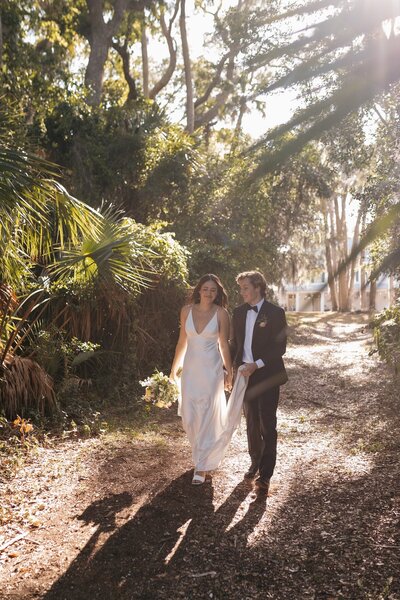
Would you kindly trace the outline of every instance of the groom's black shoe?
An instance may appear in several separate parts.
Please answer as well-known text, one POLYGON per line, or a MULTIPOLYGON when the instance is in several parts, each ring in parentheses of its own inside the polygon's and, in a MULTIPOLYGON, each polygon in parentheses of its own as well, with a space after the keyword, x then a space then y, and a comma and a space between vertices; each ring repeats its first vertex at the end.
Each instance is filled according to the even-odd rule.
POLYGON ((256 465, 251 465, 248 471, 245 473, 244 478, 247 479, 253 479, 257 476, 258 472, 258 466, 256 465))

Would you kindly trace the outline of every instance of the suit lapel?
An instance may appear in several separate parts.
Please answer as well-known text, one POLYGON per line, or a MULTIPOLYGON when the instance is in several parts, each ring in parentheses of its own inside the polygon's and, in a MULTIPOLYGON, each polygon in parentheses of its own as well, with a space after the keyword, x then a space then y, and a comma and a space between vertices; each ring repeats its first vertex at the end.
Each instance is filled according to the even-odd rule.
POLYGON ((242 309, 238 316, 239 318, 239 330, 242 341, 244 343, 245 334, 246 322, 247 312, 247 308, 245 304, 242 309))
POLYGON ((247 314, 247 310, 246 305, 243 305, 243 309, 239 312, 238 317, 238 328, 237 337, 238 339, 239 353, 242 357, 244 344, 245 336, 246 320, 247 314))
POLYGON ((263 339, 265 344, 265 337, 267 330, 265 324, 263 327, 263 322, 267 322, 268 310, 268 304, 265 299, 258 313, 255 323, 253 331, 252 342, 252 351, 254 356, 255 348, 255 343, 257 343, 257 340, 263 339))
POLYGON ((267 314, 267 310, 268 306, 266 301, 264 300, 263 304, 261 306, 256 319, 255 326, 261 321, 262 321, 264 316, 265 318, 267 314))
MULTIPOLYGON (((237 338, 238 340, 238 356, 242 357, 243 353, 246 329, 247 307, 245 303, 237 316, 238 322, 237 338)), ((258 313, 254 326, 251 345, 252 345, 253 355, 254 353, 254 343, 259 337, 259 333, 264 334, 260 337, 264 340, 265 332, 265 328, 260 327, 260 323, 268 316, 268 303, 265 299, 258 313)))

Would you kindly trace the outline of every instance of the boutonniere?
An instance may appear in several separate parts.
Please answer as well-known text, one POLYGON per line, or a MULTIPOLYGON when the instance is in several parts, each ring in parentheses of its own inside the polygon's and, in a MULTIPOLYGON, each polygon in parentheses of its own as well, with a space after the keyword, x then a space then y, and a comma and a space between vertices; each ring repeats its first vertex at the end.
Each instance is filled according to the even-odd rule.
POLYGON ((268 325, 268 320, 266 316, 267 315, 262 315, 258 320, 258 326, 261 327, 266 327, 267 323, 268 325))

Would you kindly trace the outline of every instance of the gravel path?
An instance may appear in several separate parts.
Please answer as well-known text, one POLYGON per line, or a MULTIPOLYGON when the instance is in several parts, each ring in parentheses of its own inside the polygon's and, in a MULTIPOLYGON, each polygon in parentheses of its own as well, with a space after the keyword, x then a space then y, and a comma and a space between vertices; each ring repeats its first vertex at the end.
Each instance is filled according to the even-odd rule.
POLYGON ((190 451, 177 417, 170 411, 159 411, 140 429, 132 429, 131 423, 98 439, 59 442, 32 455, 14 479, 2 485, 3 526, 0 530, 0 547, 17 536, 25 535, 0 553, 0 599, 90 600, 169 599, 179 598, 244 600, 249 599, 301 600, 372 599, 400 600, 400 468, 399 464, 400 430, 400 387, 375 356, 369 356, 370 336, 364 315, 311 314, 293 325, 286 363, 291 381, 283 388, 279 412, 278 462, 268 498, 257 498, 242 476, 248 465, 244 424, 234 439, 225 463, 203 487, 190 486, 190 451))

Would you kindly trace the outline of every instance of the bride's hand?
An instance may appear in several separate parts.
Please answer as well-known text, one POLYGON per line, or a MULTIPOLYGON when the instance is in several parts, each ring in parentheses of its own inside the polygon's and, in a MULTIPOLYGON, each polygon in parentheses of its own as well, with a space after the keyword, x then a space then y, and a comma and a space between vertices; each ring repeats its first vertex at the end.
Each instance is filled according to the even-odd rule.
POLYGON ((225 390, 230 391, 231 391, 232 387, 232 371, 228 372, 225 371, 224 374, 224 386, 225 390))

